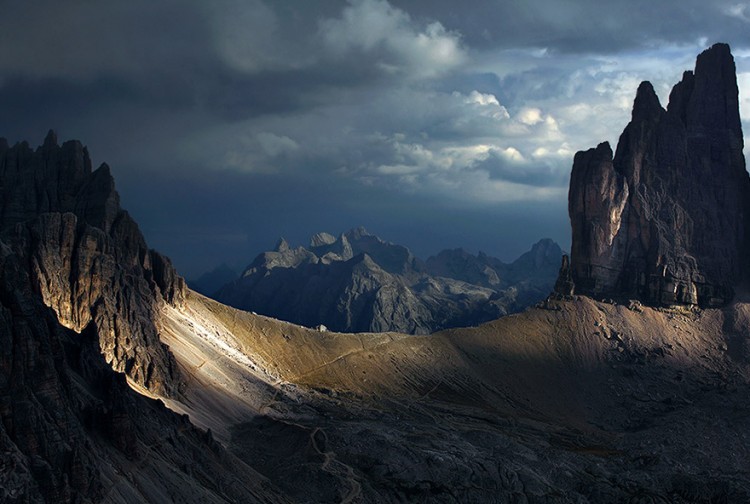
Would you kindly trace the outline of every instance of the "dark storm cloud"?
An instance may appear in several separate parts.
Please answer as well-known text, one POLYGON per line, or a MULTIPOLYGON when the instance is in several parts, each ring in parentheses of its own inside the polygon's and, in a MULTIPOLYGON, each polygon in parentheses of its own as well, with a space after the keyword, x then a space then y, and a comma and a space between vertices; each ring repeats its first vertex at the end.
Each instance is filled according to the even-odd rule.
POLYGON ((487 171, 490 180, 496 180, 507 181, 534 187, 561 187, 568 183, 567 172, 556 170, 554 166, 547 165, 543 163, 526 161, 522 162, 515 161, 505 153, 496 151, 490 151, 485 159, 476 163, 472 169, 487 171))
POLYGON ((165 84, 172 80, 177 81, 200 68, 212 59, 211 50, 204 42, 209 33, 198 9, 183 8, 183 2, 167 1, 156 3, 140 0, 124 3, 86 2, 81 0, 68 2, 38 1, 4 3, 0 23, 0 76, 21 76, 31 78, 57 78, 75 82, 84 82, 107 76, 125 78, 145 84, 155 81, 165 84))
POLYGON ((606 139, 613 143, 627 120, 639 80, 650 78, 661 98, 706 45, 719 40, 731 43, 737 57, 741 88, 750 87, 748 7, 740 2, 511 1, 479 0, 466 5, 447 0, 329 0, 281 2, 267 0, 169 1, 156 3, 139 0, 127 3, 30 1, 5 4, 0 22, 0 136, 39 143, 49 127, 57 129, 61 138, 78 137, 89 146, 95 161, 112 165, 125 205, 137 218, 151 243, 170 255, 190 275, 224 261, 241 265, 282 235, 299 244, 319 229, 334 233, 362 224, 425 255, 440 248, 461 246, 509 257, 544 235, 566 242, 565 192, 573 153, 606 139))
POLYGON ((557 52, 578 53, 616 53, 620 51, 650 48, 663 43, 684 44, 693 42, 700 37, 706 37, 710 40, 748 40, 746 21, 749 13, 745 3, 730 0, 706 2, 702 0, 668 1, 638 0, 538 0, 522 1, 480 0, 472 2, 470 6, 462 6, 451 0, 438 0, 427 2, 413 2, 409 0, 394 0, 393 4, 412 12, 417 18, 440 18, 448 28, 458 30, 471 46, 485 49, 492 48, 547 47, 557 52))

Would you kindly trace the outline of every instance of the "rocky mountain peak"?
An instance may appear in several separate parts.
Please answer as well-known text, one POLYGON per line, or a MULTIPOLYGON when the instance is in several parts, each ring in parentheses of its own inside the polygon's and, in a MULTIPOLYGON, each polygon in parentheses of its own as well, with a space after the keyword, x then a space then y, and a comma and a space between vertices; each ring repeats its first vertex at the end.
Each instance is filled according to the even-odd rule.
POLYGON ((364 237, 369 237, 374 236, 363 226, 359 226, 356 228, 352 229, 345 233, 346 237, 351 240, 358 240, 364 237))
POLYGON ((614 158, 608 143, 575 155, 571 177, 569 207, 573 236, 569 273, 576 292, 596 296, 631 296, 656 305, 689 304, 712 306, 725 304, 732 299, 734 290, 747 271, 748 206, 750 202, 750 182, 745 166, 734 60, 727 44, 716 44, 698 56, 694 72, 685 72, 682 81, 673 88, 667 110, 663 109, 650 83, 644 82, 638 88, 631 120, 620 137, 614 158))
POLYGON ((336 241, 336 237, 328 233, 324 232, 320 232, 312 236, 310 242, 310 246, 311 248, 334 244, 336 241))
POLYGON ((632 111, 632 122, 657 120, 664 111, 655 92, 652 84, 648 81, 643 81, 638 87, 632 111))
POLYGON ((261 478, 248 467, 244 468, 215 442, 211 434, 192 427, 187 416, 169 411, 164 402, 140 395, 130 388, 147 389, 150 397, 184 399, 185 387, 181 365, 160 338, 165 332, 165 312, 178 313, 187 303, 185 286, 168 259, 148 248, 137 226, 119 204, 119 199, 107 164, 92 172, 88 152, 78 141, 69 141, 60 146, 52 130, 39 148, 32 150, 26 142, 12 146, 0 140, 0 454, 0 503, 162 502, 166 497, 182 502, 288 502, 274 497, 275 490, 255 499, 255 490, 237 492, 235 485, 261 478), (194 478, 191 467, 200 467, 200 479, 194 478))
POLYGON ((334 331, 398 331, 423 334, 448 327, 477 324, 532 305, 547 295, 552 287, 561 254, 559 246, 550 240, 542 240, 510 265, 485 254, 475 256, 462 249, 446 250, 424 262, 415 257, 406 247, 385 241, 361 227, 343 233, 336 238, 327 233, 318 233, 311 238, 309 250, 303 247, 262 253, 255 258, 241 275, 213 293, 217 299, 232 306, 312 327, 322 324, 334 331))
POLYGON ((698 56, 695 69, 693 90, 690 94, 687 126, 693 128, 699 128, 705 131, 714 130, 727 130, 735 134, 739 134, 739 140, 742 140, 739 106, 738 90, 735 64, 729 46, 725 44, 716 44, 698 56))
POLYGON ((56 133, 54 130, 50 129, 47 134, 43 143, 43 148, 47 149, 58 146, 58 141, 56 133))
POLYGON ((538 269, 543 267, 546 265, 557 265, 562 254, 562 251, 558 244, 551 239, 545 238, 534 244, 528 253, 534 268, 538 269))
POLYGON ((282 253, 286 252, 290 250, 290 245, 283 237, 279 239, 274 247, 274 251, 277 252, 282 253))
POLYGON ((168 395, 176 394, 181 381, 172 357, 158 338, 154 317, 160 303, 182 304, 186 289, 184 280, 176 273, 169 260, 147 247, 138 226, 122 208, 109 168, 105 163, 93 171, 88 151, 79 141, 68 141, 59 146, 55 132, 50 130, 41 146, 33 151, 26 142, 0 147, 0 240, 10 252, 26 258, 25 273, 31 278, 45 305, 53 310, 62 326, 79 333, 93 329, 99 336, 100 349, 106 360, 116 371, 126 373, 134 382, 154 391, 168 395))

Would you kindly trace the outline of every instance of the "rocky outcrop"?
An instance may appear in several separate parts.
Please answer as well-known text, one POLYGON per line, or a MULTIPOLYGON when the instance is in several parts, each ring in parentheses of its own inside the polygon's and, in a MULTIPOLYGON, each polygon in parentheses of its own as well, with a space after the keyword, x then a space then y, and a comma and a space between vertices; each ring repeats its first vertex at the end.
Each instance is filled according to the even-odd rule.
POLYGON ((477 257, 461 249, 444 251, 424 262, 414 257, 407 248, 384 241, 359 227, 337 237, 321 232, 312 238, 309 247, 292 248, 282 239, 273 251, 260 254, 238 279, 216 292, 217 299, 232 306, 312 327, 322 324, 335 331, 352 332, 372 332, 395 331, 419 334, 428 334, 447 327, 475 325, 523 309, 545 297, 552 287, 561 255, 560 247, 550 240, 542 240, 511 265, 481 253, 477 257))
POLYGON ((91 325, 99 339, 100 350, 113 369, 123 373, 140 385, 162 395, 171 396, 177 393, 181 379, 168 350, 159 340, 155 323, 155 313, 161 303, 181 304, 186 287, 183 279, 177 275, 169 260, 148 248, 136 224, 120 206, 112 177, 106 163, 93 172, 88 151, 78 141, 69 141, 59 146, 54 133, 50 131, 41 147, 33 151, 26 142, 9 147, 6 141, 0 141, 0 238, 20 257, 45 305, 53 309, 61 325, 80 333, 91 325))
POLYGON ((717 44, 698 56, 694 72, 685 72, 681 81, 672 90, 666 111, 661 105, 650 83, 644 81, 638 89, 630 122, 621 135, 614 156, 608 143, 576 154, 570 181, 569 210, 572 225, 571 276, 577 293, 603 297, 633 297, 654 305, 684 304, 706 306, 719 306, 730 302, 738 285, 747 274, 748 206, 750 202, 750 181, 745 166, 734 60, 727 45, 717 44))
POLYGON ((92 321, 79 333, 62 325, 57 314, 43 302, 35 286, 38 280, 28 269, 29 261, 0 241, 0 454, 0 503, 164 502, 165 496, 180 502, 286 502, 263 477, 229 454, 206 433, 193 427, 186 416, 180 416, 166 409, 162 402, 140 396, 128 387, 124 375, 113 372, 102 357, 97 324, 92 321))
POLYGON ((185 285, 166 258, 148 249, 137 226, 119 206, 119 199, 106 164, 93 172, 87 152, 77 141, 59 145, 51 132, 41 147, 32 151, 26 143, 11 147, 0 139, 0 503, 165 502, 287 502, 262 476, 224 450, 211 435, 192 426, 187 417, 172 413, 162 402, 139 395, 128 386, 128 379, 162 397, 177 396, 183 383, 172 355, 159 339, 157 311, 167 302, 176 308, 185 302, 185 285))

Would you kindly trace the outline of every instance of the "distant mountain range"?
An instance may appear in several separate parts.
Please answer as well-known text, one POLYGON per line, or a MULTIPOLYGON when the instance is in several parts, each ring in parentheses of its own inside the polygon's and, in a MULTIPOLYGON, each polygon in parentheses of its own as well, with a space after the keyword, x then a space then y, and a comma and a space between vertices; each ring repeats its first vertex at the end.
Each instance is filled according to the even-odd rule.
POLYGON ((258 255, 239 278, 212 292, 208 289, 216 279, 232 272, 227 268, 219 268, 201 278, 194 286, 225 304, 311 327, 322 325, 329 329, 344 332, 382 332, 391 331, 424 334, 451 327, 474 325, 522 310, 546 297, 552 291, 561 261, 562 251, 556 243, 548 239, 541 240, 510 265, 483 253, 474 255, 462 249, 445 250, 425 261, 416 258, 406 247, 387 242, 359 227, 337 236, 320 232, 311 238, 309 246, 292 248, 283 238, 273 250, 258 255))

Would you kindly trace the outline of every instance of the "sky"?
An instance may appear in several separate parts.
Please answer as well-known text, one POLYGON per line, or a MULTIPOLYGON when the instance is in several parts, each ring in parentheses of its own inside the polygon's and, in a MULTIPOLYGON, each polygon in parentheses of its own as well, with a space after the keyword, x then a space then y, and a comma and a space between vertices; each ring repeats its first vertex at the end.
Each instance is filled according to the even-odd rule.
POLYGON ((192 278, 224 262, 239 270, 283 236, 294 245, 303 245, 316 232, 338 233, 362 225, 384 239, 405 245, 423 259, 445 248, 463 248, 513 260, 543 236, 553 238, 566 250, 571 245, 566 190, 574 154, 608 140, 613 146, 628 121, 638 83, 651 80, 663 104, 684 70, 693 69, 696 54, 716 42, 730 43, 737 65, 743 118, 750 118, 750 2, 690 0, 566 0, 408 0, 181 0, 112 2, 2 1, 0 7, 0 137, 40 145, 50 128, 63 140, 77 138, 89 147, 94 164, 109 163, 124 207, 136 218, 150 246, 170 256, 182 274, 192 278))

